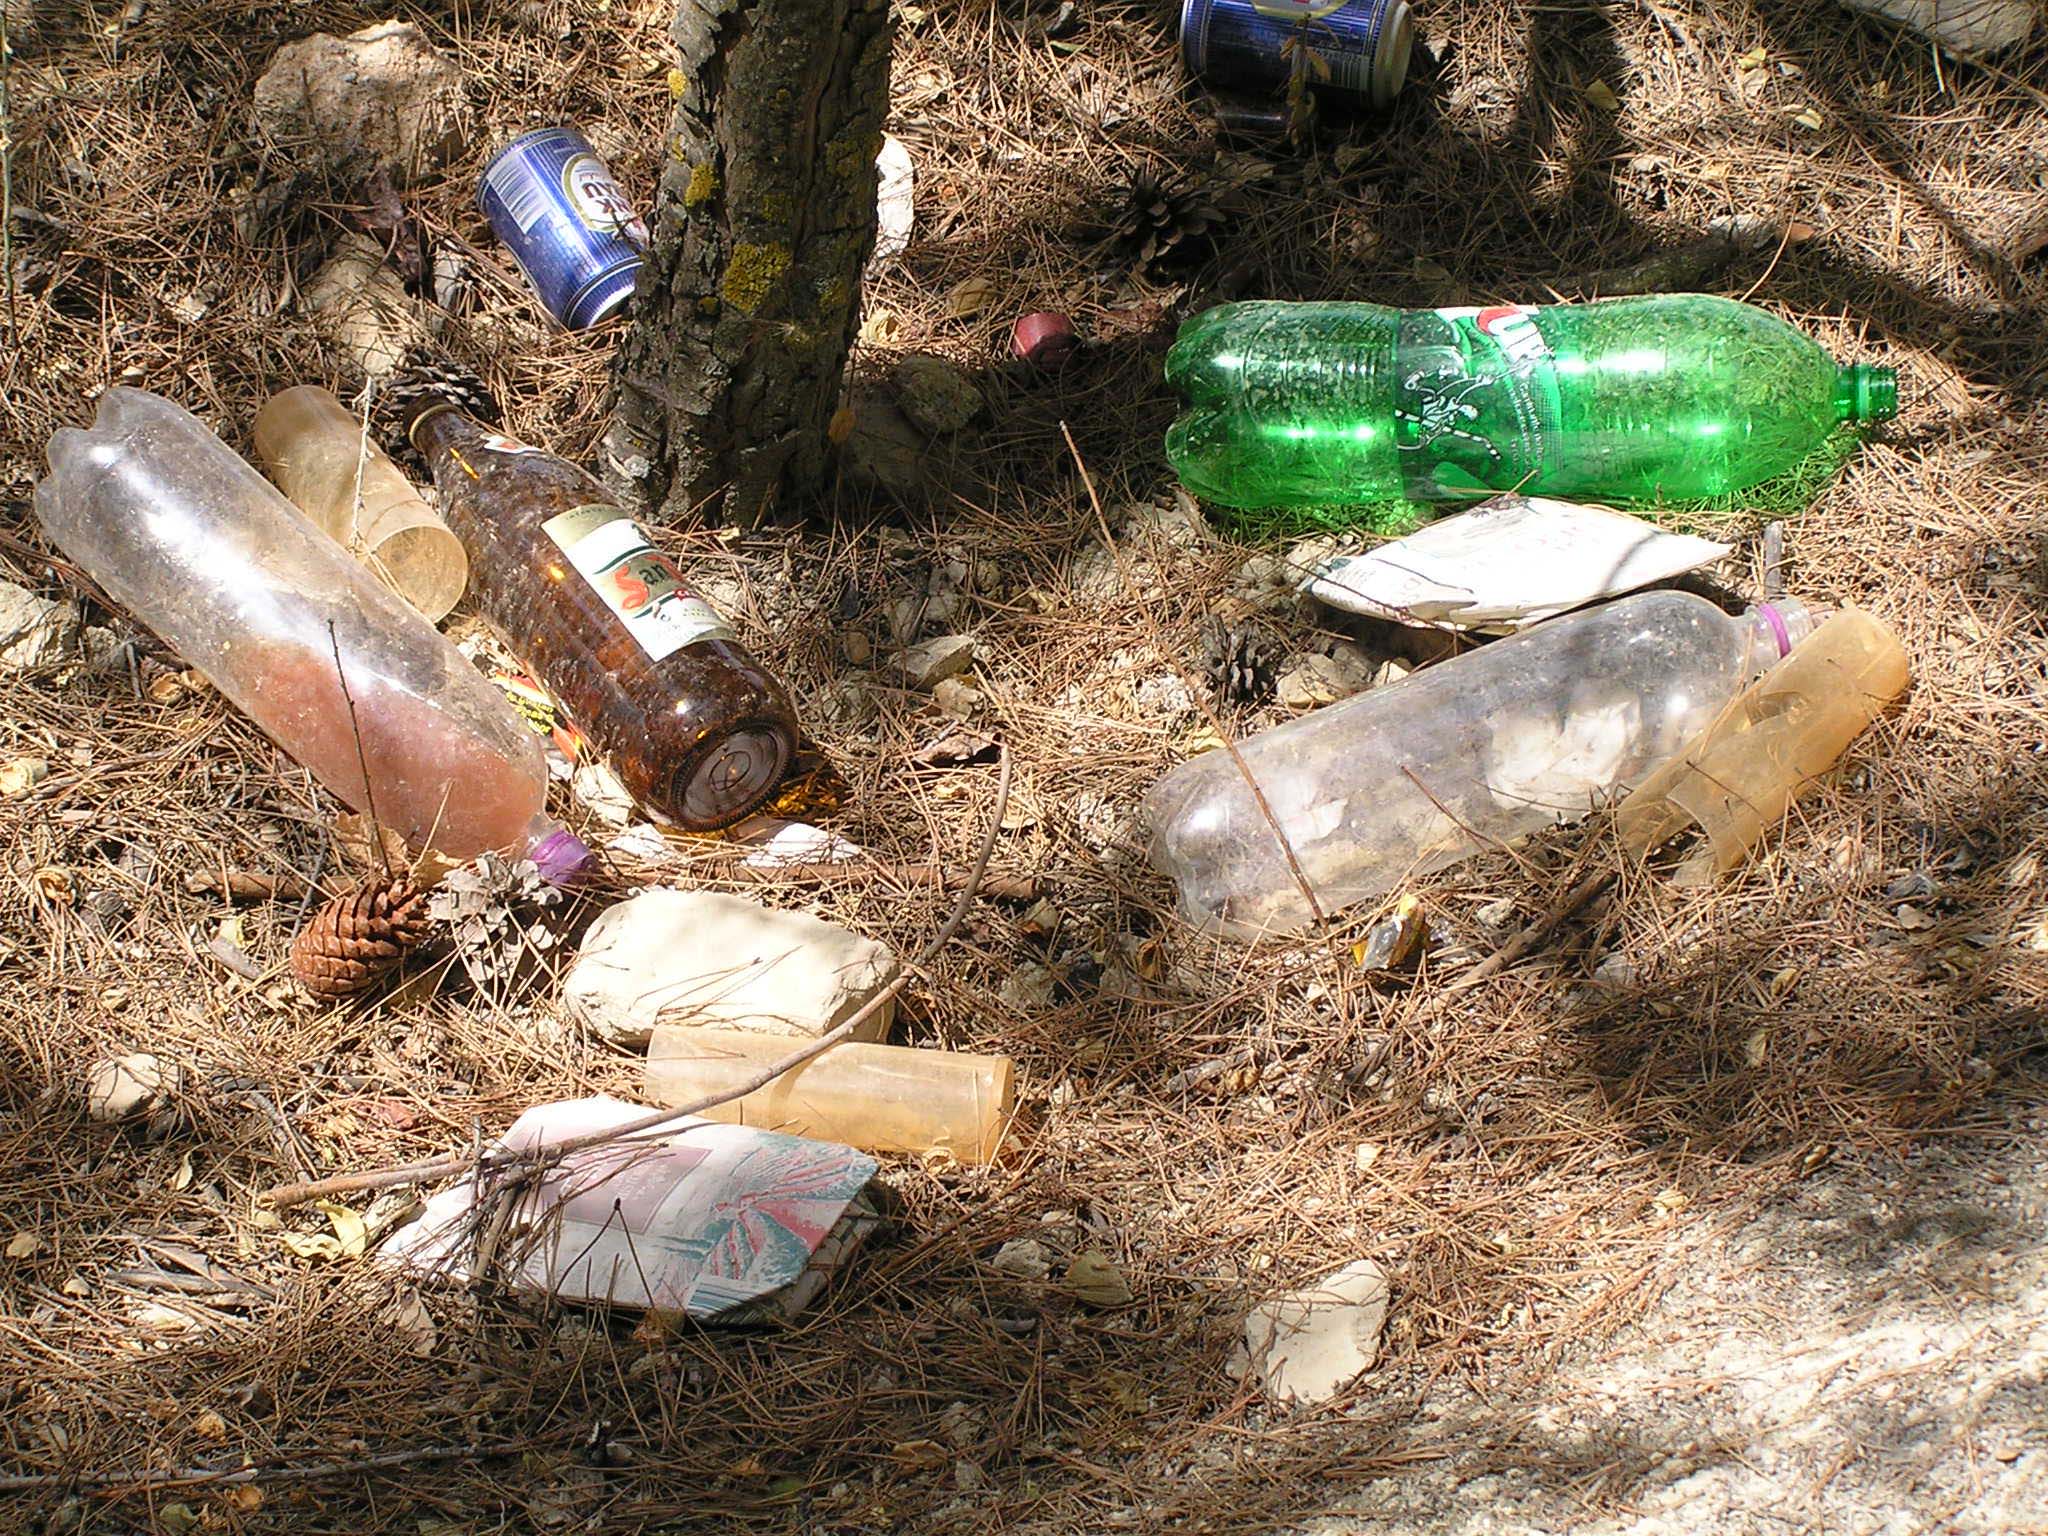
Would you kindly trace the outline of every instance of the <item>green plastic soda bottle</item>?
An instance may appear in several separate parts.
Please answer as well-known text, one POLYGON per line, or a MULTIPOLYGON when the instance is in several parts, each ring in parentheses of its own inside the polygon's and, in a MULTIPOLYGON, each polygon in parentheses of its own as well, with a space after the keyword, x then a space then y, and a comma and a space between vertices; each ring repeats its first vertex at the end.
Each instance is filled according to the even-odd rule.
POLYGON ((1166 377, 1190 405, 1167 435, 1167 454, 1187 488, 1209 501, 1244 508, 1455 500, 1519 488, 1529 494, 1641 502, 1723 496, 1793 468, 1843 424, 1874 424, 1896 414, 1896 376, 1889 368, 1837 365, 1817 343, 1763 310, 1712 295, 1662 295, 1573 305, 1400 310, 1364 303, 1240 302, 1213 308, 1185 323, 1167 359, 1166 377))

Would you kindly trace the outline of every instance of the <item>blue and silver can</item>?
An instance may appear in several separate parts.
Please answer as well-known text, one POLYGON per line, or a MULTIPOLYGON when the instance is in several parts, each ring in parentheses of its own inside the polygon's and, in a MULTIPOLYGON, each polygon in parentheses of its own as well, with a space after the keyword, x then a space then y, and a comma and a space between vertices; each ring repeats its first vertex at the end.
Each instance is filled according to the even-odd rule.
POLYGON ((1407 0, 1183 0, 1180 41, 1189 73, 1222 86, 1268 90, 1283 89, 1299 74, 1309 85, 1354 94, 1376 107, 1389 106, 1405 81, 1413 43, 1412 18, 1407 0))
POLYGON ((517 260, 544 306, 568 329, 583 329, 614 314, 632 293, 648 239, 647 228, 584 136, 572 129, 557 126, 524 134, 501 149, 487 165, 478 194, 478 205, 517 260))

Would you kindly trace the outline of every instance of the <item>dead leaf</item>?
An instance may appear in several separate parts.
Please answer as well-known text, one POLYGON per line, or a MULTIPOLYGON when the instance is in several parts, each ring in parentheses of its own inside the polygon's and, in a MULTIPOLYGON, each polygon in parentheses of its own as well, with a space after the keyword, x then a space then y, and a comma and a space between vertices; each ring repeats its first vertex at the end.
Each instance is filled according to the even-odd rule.
POLYGON ((1744 1053, 1747 1064, 1752 1067, 1761 1066, 1768 1057, 1769 1035, 1767 1030, 1759 1028, 1751 1031, 1745 1039, 1744 1053))
POLYGON ((264 1502, 264 1495, 260 1487, 253 1483, 245 1483, 233 1487, 224 1494, 223 1502, 238 1513, 251 1514, 260 1510, 264 1502))
POLYGON ((1894 915, 1900 927, 1908 931, 1923 931, 1936 927, 1937 920, 1922 909, 1910 903, 1899 905, 1894 915))
POLYGON ((1381 1146, 1375 1143, 1367 1142, 1358 1144, 1354 1150, 1354 1166, 1358 1172, 1366 1172, 1377 1162, 1382 1152, 1381 1146))
POLYGON ((363 1255, 367 1246, 367 1229, 361 1216, 351 1208, 334 1201, 321 1200, 317 1207, 326 1214, 334 1230, 342 1257, 357 1258, 363 1255))
POLYGON ((827 434, 829 442, 835 447, 842 446, 850 437, 857 422, 857 416, 852 403, 843 403, 834 412, 828 423, 827 434))
POLYGON ((383 1318, 405 1342, 412 1354, 419 1356, 432 1355, 437 1341, 437 1329, 431 1316, 417 1294, 407 1294, 396 1299, 384 1312, 383 1318))
POLYGON ((159 1528, 176 1536, 197 1526, 200 1522, 200 1515, 189 1504, 182 1502, 173 1502, 159 1506, 155 1512, 155 1522, 159 1528))
POLYGON ((1758 70, 1765 66, 1769 57, 1767 48, 1760 46, 1738 57, 1736 63, 1739 70, 1746 71, 1758 70))
POLYGON ((898 1443, 892 1447, 891 1456, 902 1466, 912 1469, 929 1469, 947 1465, 952 1461, 952 1452, 936 1440, 926 1438, 898 1443))
POLYGON ((894 311, 885 307, 877 307, 864 318, 860 326, 857 338, 861 345, 876 346, 892 345, 902 331, 902 317, 894 311))
POLYGON ((404 839, 390 828, 380 825, 382 854, 380 859, 377 844, 372 842, 369 817, 356 813, 346 813, 335 818, 332 828, 335 854, 358 871, 406 870, 411 861, 404 839))
POLYGON ((1689 1199, 1682 1190, 1672 1187, 1659 1193, 1652 1201, 1654 1208, 1663 1215, 1669 1216, 1687 1207, 1689 1199))
POLYGON ((963 726, 948 729, 912 754, 910 761, 917 767, 937 769, 992 762, 1000 755, 1000 748, 994 739, 983 733, 963 726))
POLYGON ((6 1258, 19 1260, 33 1257, 41 1251, 44 1245, 44 1240, 39 1234, 31 1232, 18 1232, 7 1243, 4 1250, 6 1258))
POLYGON ((1700 180, 1708 182, 1723 182, 1730 176, 1731 167, 1728 162, 1720 160, 1712 160, 1704 163, 1698 172, 1700 180))
POLYGON ((69 872, 61 867, 46 866, 36 870, 32 878, 36 893, 52 906, 69 907, 75 903, 75 889, 69 872))
POLYGON ((222 1441, 227 1437, 228 1427, 223 1417, 215 1410, 207 1409, 200 1412, 193 1421, 193 1431, 202 1438, 211 1441, 222 1441))
POLYGON ((50 766, 46 758, 15 758, 0 767, 0 796, 18 798, 26 794, 49 775, 50 766))
POLYGON ((279 1237, 284 1246, 296 1256, 303 1259, 339 1257, 341 1250, 340 1245, 334 1237, 326 1234, 310 1234, 291 1231, 279 1232, 279 1237))
POLYGON ((953 318, 968 318, 988 308, 995 298, 995 286, 989 279, 978 277, 970 277, 955 285, 946 295, 946 313, 953 318))
POLYGON ((1195 728, 1182 743, 1184 753, 1190 757, 1221 749, 1226 745, 1225 739, 1210 725, 1204 724, 1195 728))
POLYGON ((1811 130, 1817 131, 1824 126, 1824 118, 1817 108, 1809 105, 1790 116, 1793 121, 1811 130))
POLYGON ((199 696, 211 688, 210 680, 196 670, 189 670, 159 673, 146 686, 144 692, 151 702, 166 706, 178 703, 189 697, 199 696))
POLYGON ((1099 1249, 1089 1249, 1076 1257, 1069 1266, 1065 1278, 1068 1291, 1086 1305, 1101 1308, 1115 1308, 1130 1304, 1134 1298, 1131 1288, 1117 1265, 1099 1249))
POLYGON ((1786 226, 1785 235, 1788 244, 1795 245, 1803 244, 1815 238, 1819 231, 1814 225, 1801 221, 1792 221, 1786 226))
POLYGON ((188 1150, 182 1157, 170 1180, 171 1191, 181 1191, 189 1187, 193 1181, 194 1174, 192 1153, 188 1150))
POLYGON ((1585 88, 1584 95, 1588 103, 1601 111, 1614 112, 1619 110, 1621 103, 1614 90, 1605 81, 1595 80, 1585 88))

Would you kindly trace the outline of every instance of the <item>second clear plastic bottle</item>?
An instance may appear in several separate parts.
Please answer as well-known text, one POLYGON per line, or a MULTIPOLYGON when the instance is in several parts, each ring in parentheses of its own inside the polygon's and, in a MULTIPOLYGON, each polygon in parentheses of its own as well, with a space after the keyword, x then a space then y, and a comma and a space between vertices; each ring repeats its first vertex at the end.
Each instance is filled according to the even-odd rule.
MULTIPOLYGON (((1255 736, 1238 749, 1325 915, 1385 893, 1406 878, 1446 867, 1496 844, 1586 814, 1602 794, 1633 785, 1686 745, 1738 691, 1807 633, 1812 619, 1799 604, 1779 604, 1733 618, 1696 595, 1658 590, 1568 615, 1255 736)), ((1274 832, 1231 754, 1219 749, 1173 768, 1147 794, 1142 813, 1154 866, 1174 879, 1188 920, 1242 938, 1294 933, 1315 917, 1274 832)))

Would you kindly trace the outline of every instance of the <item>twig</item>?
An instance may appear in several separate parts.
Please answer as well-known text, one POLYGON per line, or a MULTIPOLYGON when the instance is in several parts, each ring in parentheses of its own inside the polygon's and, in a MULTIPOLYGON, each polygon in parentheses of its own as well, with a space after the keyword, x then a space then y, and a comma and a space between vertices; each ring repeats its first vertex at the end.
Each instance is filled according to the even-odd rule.
POLYGON ((4 284, 10 345, 18 350, 20 345, 14 266, 12 259, 11 230, 13 215, 13 180, 11 100, 10 91, 11 58, 4 3, 0 3, 0 279, 4 284))
POLYGON ((732 1087, 678 1107, 656 1111, 614 1127, 532 1149, 490 1151, 455 1154, 391 1168, 274 1187, 257 1195, 259 1204, 279 1209, 330 1195, 378 1189, 459 1175, 473 1170, 481 1174, 514 1168, 536 1169, 590 1148, 658 1131, 712 1107, 747 1096, 846 1039, 908 986, 916 971, 930 961, 956 933, 977 895, 1001 829, 1011 785, 1012 759, 1006 750, 1001 759, 995 805, 968 879, 940 928, 897 977, 839 1025, 732 1087))
POLYGON ((1543 941, 1559 926, 1588 905, 1615 883, 1618 872, 1606 871, 1588 878, 1569 892, 1559 906, 1521 931, 1494 953, 1446 984, 1436 996, 1443 997, 1464 991, 1490 978, 1518 961, 1543 941))
POLYGON ((199 869, 186 876, 184 888, 191 894, 219 894, 238 900, 296 899, 306 895, 309 884, 295 873, 267 873, 234 869, 219 871, 199 869))
POLYGON ((0 1492, 66 1487, 113 1489, 115 1495, 196 1485, 232 1485, 268 1480, 315 1479, 422 1462, 470 1457, 479 1458, 519 1454, 543 1442, 539 1436, 517 1440, 429 1446, 351 1458, 336 1458, 297 1463, 281 1460, 263 1464, 216 1470, 193 1468, 126 1473, 89 1471, 72 1473, 15 1474, 0 1476, 0 1492))
POLYGON ((369 820, 371 841, 377 852, 387 881, 393 874, 375 804, 366 755, 355 704, 347 684, 339 647, 335 621, 330 619, 327 624, 339 684, 347 708, 364 788, 365 810, 369 820))
MULTIPOLYGON (((848 861, 841 863, 737 864, 690 869, 693 876, 742 883, 773 885, 838 884, 861 878, 895 881, 914 886, 935 886, 948 891, 961 890, 971 879, 970 869, 935 863, 871 863, 848 861)), ((1040 884, 1036 876, 1011 872, 986 871, 980 881, 981 894, 997 901, 1032 901, 1039 895, 1040 884)))

